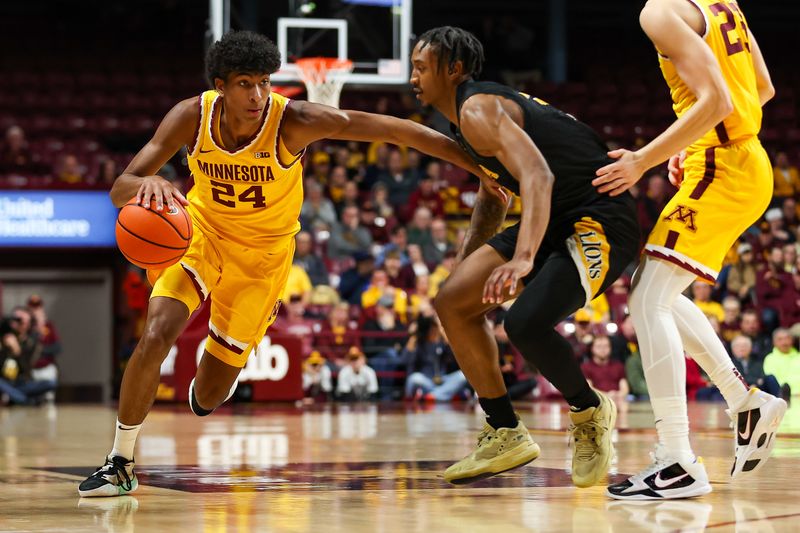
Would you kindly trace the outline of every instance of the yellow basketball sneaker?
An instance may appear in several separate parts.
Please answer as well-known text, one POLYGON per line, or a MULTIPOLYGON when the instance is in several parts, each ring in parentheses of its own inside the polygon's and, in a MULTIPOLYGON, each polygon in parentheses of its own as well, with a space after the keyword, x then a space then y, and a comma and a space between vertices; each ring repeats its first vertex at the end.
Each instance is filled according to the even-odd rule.
POLYGON ((454 484, 468 484, 524 465, 536 459, 540 453, 540 448, 533 440, 528 430, 520 420, 515 428, 501 428, 496 430, 487 423, 479 434, 477 447, 475 451, 460 461, 447 468, 444 473, 444 480, 454 484))
POLYGON ((604 394, 595 390, 600 399, 600 405, 580 411, 570 411, 569 415, 572 423, 570 430, 573 440, 572 480, 575 485, 583 488, 595 485, 605 477, 608 471, 614 451, 611 439, 614 426, 616 421, 617 411, 615 404, 604 394))

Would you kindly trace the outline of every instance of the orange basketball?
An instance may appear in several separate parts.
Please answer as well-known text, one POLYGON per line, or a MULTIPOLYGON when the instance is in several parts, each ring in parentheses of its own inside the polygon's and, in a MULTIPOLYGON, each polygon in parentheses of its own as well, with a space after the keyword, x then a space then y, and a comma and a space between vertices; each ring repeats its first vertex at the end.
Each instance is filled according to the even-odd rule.
POLYGON ((190 217, 184 208, 176 201, 172 210, 166 207, 160 212, 156 210, 155 200, 152 201, 150 209, 146 209, 133 198, 120 210, 116 224, 116 238, 119 249, 130 262, 144 269, 162 269, 178 262, 187 250, 193 235, 193 227, 190 217))

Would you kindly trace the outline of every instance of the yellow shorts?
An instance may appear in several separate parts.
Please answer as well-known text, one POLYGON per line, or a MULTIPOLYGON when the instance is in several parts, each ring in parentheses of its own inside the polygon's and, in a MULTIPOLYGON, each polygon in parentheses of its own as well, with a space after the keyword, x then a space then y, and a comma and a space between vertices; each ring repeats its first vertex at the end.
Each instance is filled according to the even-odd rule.
POLYGON ((676 264, 697 275, 701 279, 714 284, 726 254, 742 233, 764 213, 772 197, 773 185, 772 169, 767 155, 756 136, 727 146, 715 147, 689 154, 684 163, 684 180, 679 190, 663 210, 647 241, 644 253, 676 264))
POLYGON ((285 244, 268 250, 247 249, 205 233, 195 224, 192 243, 180 262, 161 271, 148 271, 148 277, 153 285, 152 297, 169 297, 183 302, 192 313, 207 298, 211 296, 210 322, 206 350, 225 363, 240 368, 245 366, 250 352, 263 337, 268 326, 275 320, 292 262, 295 246, 293 238, 286 239, 285 244))

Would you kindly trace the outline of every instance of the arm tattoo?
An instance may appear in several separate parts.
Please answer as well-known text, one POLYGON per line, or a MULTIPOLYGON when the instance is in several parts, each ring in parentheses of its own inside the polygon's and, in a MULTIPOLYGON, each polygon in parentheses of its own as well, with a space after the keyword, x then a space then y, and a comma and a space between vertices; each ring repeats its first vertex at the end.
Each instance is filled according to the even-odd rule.
POLYGON ((502 224, 505 218, 507 206, 498 199, 490 194, 478 194, 471 218, 470 226, 466 233, 462 246, 457 258, 457 262, 461 261, 484 244, 499 231, 502 224))

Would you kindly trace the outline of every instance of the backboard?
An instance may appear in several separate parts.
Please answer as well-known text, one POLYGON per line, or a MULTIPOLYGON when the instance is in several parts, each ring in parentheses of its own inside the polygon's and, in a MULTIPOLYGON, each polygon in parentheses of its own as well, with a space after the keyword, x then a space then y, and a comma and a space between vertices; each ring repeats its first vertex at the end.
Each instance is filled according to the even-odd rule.
POLYGON ((411 39, 411 18, 412 0, 340 0, 341 8, 330 18, 288 17, 279 18, 277 24, 277 42, 283 62, 280 70, 271 76, 271 81, 277 85, 300 82, 299 71, 295 63, 297 58, 319 56, 353 60, 354 70, 348 77, 347 84, 377 85, 399 85, 408 83, 411 39))

